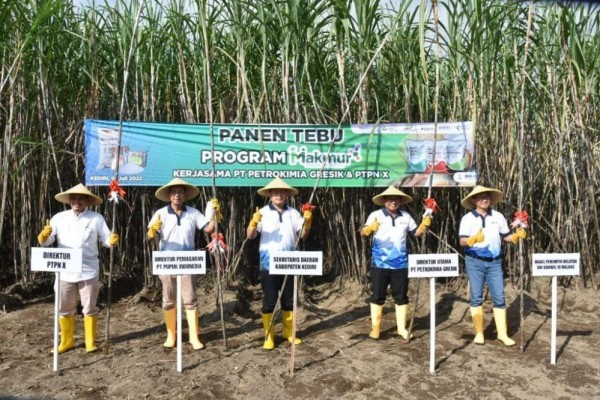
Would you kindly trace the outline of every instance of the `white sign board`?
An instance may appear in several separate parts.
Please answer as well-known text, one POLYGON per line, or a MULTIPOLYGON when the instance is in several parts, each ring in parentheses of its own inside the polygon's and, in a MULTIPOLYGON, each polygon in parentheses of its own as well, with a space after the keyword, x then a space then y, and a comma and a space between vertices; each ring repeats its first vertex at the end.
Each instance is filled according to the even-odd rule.
POLYGON ((322 261, 322 251, 281 251, 271 253, 269 263, 269 273, 272 275, 317 275, 319 276, 323 274, 322 261))
POLYGON ((410 254, 408 257, 408 278, 426 278, 449 277, 457 277, 459 274, 459 267, 458 254, 454 253, 450 253, 446 254, 410 254))
POLYGON ((82 249, 57 248, 51 247, 33 247, 31 250, 31 270, 35 271, 80 273, 82 272, 82 249))
POLYGON ((206 274, 206 251, 153 251, 152 253, 153 275, 199 275, 206 274))
POLYGON ((532 256, 532 276, 562 276, 579 275, 580 271, 580 253, 534 253, 532 256))

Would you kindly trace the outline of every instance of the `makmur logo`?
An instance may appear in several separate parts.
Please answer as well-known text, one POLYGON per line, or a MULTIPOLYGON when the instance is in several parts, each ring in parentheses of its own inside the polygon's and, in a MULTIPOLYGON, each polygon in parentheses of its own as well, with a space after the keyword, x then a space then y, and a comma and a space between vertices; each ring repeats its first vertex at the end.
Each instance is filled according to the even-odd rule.
POLYGON ((288 155, 289 165, 301 165, 305 168, 309 169, 322 168, 322 167, 334 169, 341 169, 350 166, 352 162, 359 162, 362 160, 361 151, 362 147, 361 144, 356 144, 344 152, 322 152, 316 149, 311 151, 308 150, 306 146, 290 146, 287 151, 288 155))

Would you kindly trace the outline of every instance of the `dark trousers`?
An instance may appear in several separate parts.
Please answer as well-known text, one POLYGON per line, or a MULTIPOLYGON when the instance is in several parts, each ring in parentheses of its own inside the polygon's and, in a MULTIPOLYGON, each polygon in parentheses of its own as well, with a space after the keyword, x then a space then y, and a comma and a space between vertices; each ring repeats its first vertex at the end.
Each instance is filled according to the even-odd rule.
POLYGON ((372 295, 371 302, 372 303, 380 305, 384 305, 386 298, 388 285, 391 285, 392 294, 396 305, 401 305, 408 304, 408 268, 396 269, 385 269, 374 267, 370 267, 372 295))
MULTIPOLYGON (((260 277, 261 285, 263 292, 263 300, 262 313, 264 314, 273 313, 276 305, 279 291, 282 288, 285 275, 270 275, 268 270, 260 270, 260 277)), ((293 286, 294 276, 288 276, 281 298, 281 307, 283 311, 293 311, 293 286)))

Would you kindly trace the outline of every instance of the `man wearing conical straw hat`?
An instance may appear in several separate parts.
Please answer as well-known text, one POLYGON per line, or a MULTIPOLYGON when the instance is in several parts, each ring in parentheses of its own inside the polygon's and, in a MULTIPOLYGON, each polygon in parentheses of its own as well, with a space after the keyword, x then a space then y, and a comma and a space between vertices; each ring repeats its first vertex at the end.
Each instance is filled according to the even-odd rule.
POLYGON ((81 183, 72 188, 55 196, 56 201, 70 205, 71 209, 57 214, 48 221, 38 236, 38 242, 43 246, 48 246, 56 242, 59 248, 82 249, 82 273, 70 273, 64 272, 60 274, 60 281, 54 284, 60 286, 59 322, 61 333, 61 338, 58 351, 62 353, 75 347, 75 317, 78 292, 80 297, 84 315, 85 347, 87 352, 93 352, 97 350, 95 343, 98 313, 97 300, 99 289, 99 274, 98 241, 107 247, 117 246, 119 242, 119 235, 111 232, 102 215, 87 208, 102 203, 102 199, 92 193, 81 183))
MULTIPOLYGON (((293 281, 287 280, 283 288, 284 275, 269 275, 269 261, 270 253, 276 251, 294 251, 299 232, 302 239, 307 237, 312 225, 312 205, 306 204, 302 207, 303 215, 287 204, 289 198, 298 194, 298 190, 292 187, 281 179, 277 178, 256 192, 260 195, 270 199, 269 203, 260 209, 257 207, 247 229, 247 239, 254 239, 260 232, 260 243, 259 247, 260 259, 260 279, 263 292, 262 318, 265 335, 264 349, 270 350, 275 347, 274 336, 274 327, 271 322, 278 298, 278 292, 282 290, 281 300, 282 318, 282 334, 284 338, 291 342, 293 334, 293 281)), ((295 344, 301 343, 300 339, 296 338, 295 344)))
POLYGON ((372 328, 369 335, 372 339, 379 340, 383 308, 386 299, 388 286, 390 286, 395 303, 398 334, 408 341, 408 331, 406 327, 408 308, 408 260, 407 239, 408 233, 418 238, 424 234, 431 223, 431 217, 427 215, 418 227, 413 218, 405 211, 400 210, 401 206, 411 202, 412 197, 393 187, 388 187, 385 191, 373 197, 373 203, 381 208, 371 213, 361 231, 362 235, 368 237, 373 235, 371 268, 370 269, 372 294, 370 304, 372 328))
MULTIPOLYGON (((155 212, 150 221, 147 236, 149 240, 159 237, 159 251, 190 251, 195 249, 195 234, 198 229, 210 234, 215 229, 215 218, 218 223, 221 219, 221 208, 217 199, 211 199, 208 203, 204 214, 192 207, 184 203, 199 195, 199 189, 179 178, 175 178, 155 192, 156 198, 169 204, 155 212)), ((177 322, 176 275, 159 275, 162 285, 162 305, 167 334, 167 338, 163 345, 166 348, 173 348, 176 344, 176 328, 177 322)), ((199 336, 199 326, 197 302, 195 291, 195 275, 182 275, 182 299, 186 314, 189 330, 189 341, 195 351, 206 348, 199 336)))
POLYGON ((470 309, 475 332, 474 343, 484 345, 483 298, 484 283, 487 284, 492 297, 494 318, 498 334, 497 338, 506 346, 512 346, 516 344, 507 334, 507 323, 501 246, 502 241, 517 244, 519 240, 527 237, 524 229, 520 227, 511 235, 505 216, 491 208, 503 200, 503 193, 498 190, 478 185, 462 200, 461 205, 470 210, 461 220, 459 230, 460 243, 465 249, 465 259, 466 271, 470 284, 470 309))

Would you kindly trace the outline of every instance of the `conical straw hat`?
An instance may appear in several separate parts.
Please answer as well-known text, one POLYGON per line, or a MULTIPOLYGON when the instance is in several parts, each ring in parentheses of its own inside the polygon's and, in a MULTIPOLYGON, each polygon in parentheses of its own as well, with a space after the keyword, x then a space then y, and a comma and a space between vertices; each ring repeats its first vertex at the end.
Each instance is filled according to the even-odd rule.
POLYGON ((473 197, 479 194, 484 193, 490 193, 490 205, 492 206, 503 200, 503 193, 496 189, 489 188, 479 185, 478 185, 461 201, 461 205, 465 208, 470 209, 477 207, 474 201, 473 202, 473 197))
POLYGON ((87 195, 89 199, 88 205, 93 206, 101 204, 103 202, 101 198, 95 195, 91 192, 82 184, 79 184, 65 191, 55 195, 55 199, 61 203, 70 204, 70 200, 69 199, 71 194, 87 195))
POLYGON ((385 197, 390 196, 400 197, 399 205, 401 206, 408 203, 412 202, 412 197, 408 195, 394 187, 388 187, 385 191, 373 197, 373 203, 379 206, 385 206, 385 197))
POLYGON ((263 197, 269 197, 269 191, 273 189, 278 189, 287 190, 293 195, 298 194, 298 190, 294 188, 282 180, 281 178, 277 177, 272 181, 264 187, 260 189, 256 192, 263 197))
POLYGON ((190 184, 179 178, 175 178, 167 184, 159 188, 155 193, 155 197, 160 200, 166 202, 170 202, 170 188, 174 186, 181 186, 185 187, 185 195, 183 199, 184 202, 196 197, 200 191, 196 186, 190 184))

